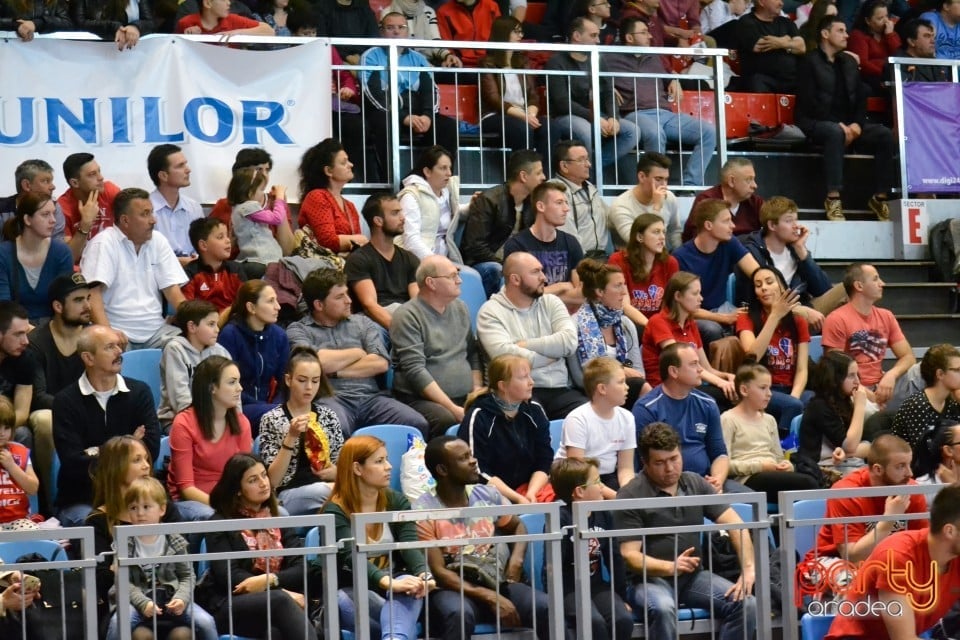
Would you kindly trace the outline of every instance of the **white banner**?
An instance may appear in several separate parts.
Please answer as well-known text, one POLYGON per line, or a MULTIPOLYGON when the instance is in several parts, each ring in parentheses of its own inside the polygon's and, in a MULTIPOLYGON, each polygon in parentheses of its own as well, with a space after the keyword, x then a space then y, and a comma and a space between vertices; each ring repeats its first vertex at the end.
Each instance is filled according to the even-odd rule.
POLYGON ((27 43, 12 40, 0 41, 0 196, 15 192, 14 168, 25 159, 40 158, 54 166, 58 197, 67 187, 61 168, 64 158, 75 152, 93 152, 106 179, 121 186, 154 189, 147 172, 146 158, 153 146, 169 142, 182 147, 193 172, 187 194, 207 205, 225 196, 236 152, 243 147, 264 147, 275 161, 271 183, 287 185, 290 201, 299 201, 297 169, 304 151, 330 134, 330 46, 320 41, 275 51, 246 51, 163 35, 144 38, 132 51, 119 52, 113 43, 73 42, 40 39, 27 43))

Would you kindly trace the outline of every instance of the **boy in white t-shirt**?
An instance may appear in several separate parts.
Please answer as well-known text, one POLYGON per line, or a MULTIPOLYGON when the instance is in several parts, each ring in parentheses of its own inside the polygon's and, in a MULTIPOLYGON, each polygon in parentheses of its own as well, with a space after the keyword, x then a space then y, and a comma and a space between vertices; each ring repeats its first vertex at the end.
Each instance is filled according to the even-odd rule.
POLYGON ((583 372, 583 387, 591 400, 570 412, 564 420, 561 441, 555 459, 570 458, 594 458, 598 461, 604 499, 614 499, 619 487, 626 485, 634 476, 634 457, 636 446, 636 430, 634 416, 622 407, 626 399, 628 388, 622 365, 613 358, 600 357, 587 362, 583 372))

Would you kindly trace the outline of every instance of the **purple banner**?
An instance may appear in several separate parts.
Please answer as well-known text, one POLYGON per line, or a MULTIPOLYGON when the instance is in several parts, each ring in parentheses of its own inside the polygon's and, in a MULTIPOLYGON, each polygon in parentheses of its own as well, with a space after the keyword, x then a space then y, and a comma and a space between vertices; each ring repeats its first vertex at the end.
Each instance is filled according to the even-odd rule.
POLYGON ((909 83, 903 85, 904 125, 907 183, 905 190, 912 193, 960 193, 960 118, 956 115, 960 101, 960 84, 950 83, 909 83))

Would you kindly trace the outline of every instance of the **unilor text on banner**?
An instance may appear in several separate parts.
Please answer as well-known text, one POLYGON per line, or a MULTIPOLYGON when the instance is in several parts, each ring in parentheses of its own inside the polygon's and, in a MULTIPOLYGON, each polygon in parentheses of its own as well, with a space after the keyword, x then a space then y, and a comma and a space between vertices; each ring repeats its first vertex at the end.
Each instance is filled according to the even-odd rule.
POLYGON ((271 183, 288 185, 290 200, 297 200, 298 166, 305 150, 330 134, 330 46, 321 41, 274 51, 246 51, 164 35, 144 37, 133 50, 118 52, 113 42, 80 42, 39 39, 28 43, 0 39, 0 78, 4 78, 0 102, 0 183, 9 185, 0 195, 14 192, 14 168, 25 159, 43 159, 55 167, 56 196, 68 187, 60 169, 63 159, 74 152, 93 152, 106 179, 124 188, 136 186, 153 190, 145 162, 151 147, 168 142, 182 147, 192 168, 191 185, 185 193, 202 202, 211 203, 225 195, 236 153, 241 147, 264 147, 274 158, 271 183))

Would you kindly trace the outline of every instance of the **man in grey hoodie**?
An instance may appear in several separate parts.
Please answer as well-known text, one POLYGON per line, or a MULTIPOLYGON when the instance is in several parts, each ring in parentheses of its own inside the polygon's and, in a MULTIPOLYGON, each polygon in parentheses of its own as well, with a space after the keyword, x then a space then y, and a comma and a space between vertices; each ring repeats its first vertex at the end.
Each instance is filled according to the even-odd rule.
POLYGON ((507 352, 529 359, 535 387, 533 397, 543 406, 550 420, 564 418, 568 412, 589 401, 581 392, 570 388, 568 371, 565 359, 577 349, 577 333, 575 325, 563 302, 553 294, 544 294, 546 280, 542 265, 533 255, 525 252, 518 252, 508 255, 503 264, 504 287, 481 307, 477 321, 478 338, 490 359, 507 352))

